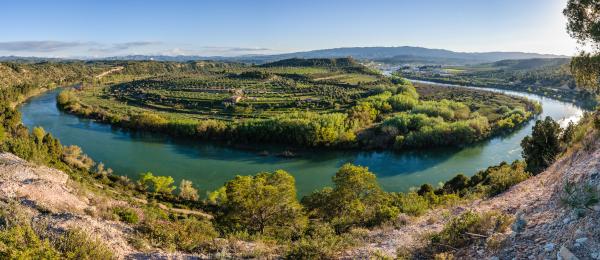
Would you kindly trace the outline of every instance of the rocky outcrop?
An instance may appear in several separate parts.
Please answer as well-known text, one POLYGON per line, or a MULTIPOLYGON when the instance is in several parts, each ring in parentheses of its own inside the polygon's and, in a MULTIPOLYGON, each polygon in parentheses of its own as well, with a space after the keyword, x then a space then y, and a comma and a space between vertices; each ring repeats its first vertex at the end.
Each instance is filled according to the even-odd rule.
MULTIPOLYGON (((34 165, 14 155, 6 153, 0 153, 0 201, 7 203, 17 202, 19 206, 25 208, 34 222, 48 225, 48 229, 58 233, 69 229, 76 228, 80 229, 109 246, 117 257, 122 258, 137 252, 127 243, 127 235, 132 232, 131 228, 119 222, 105 220, 91 216, 95 214, 96 208, 93 202, 98 199, 101 195, 88 194, 70 184, 69 176, 61 171, 43 166, 34 165)), ((105 203, 120 203, 116 201, 105 200, 105 203)))
POLYGON ((41 167, 35 166, 16 156, 8 153, 4 153, 0 155, 0 199, 5 200, 15 199, 36 208, 54 213, 70 212, 71 213, 83 213, 86 208, 89 207, 89 201, 84 197, 73 195, 73 190, 67 184, 69 178, 68 175, 60 171, 46 167, 41 167))

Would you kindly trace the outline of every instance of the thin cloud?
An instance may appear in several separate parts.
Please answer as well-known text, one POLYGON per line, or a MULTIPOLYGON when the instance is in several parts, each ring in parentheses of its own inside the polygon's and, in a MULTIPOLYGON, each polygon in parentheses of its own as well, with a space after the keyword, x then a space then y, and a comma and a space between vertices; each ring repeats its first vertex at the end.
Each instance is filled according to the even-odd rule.
POLYGON ((272 49, 259 47, 235 47, 215 46, 204 46, 203 49, 207 49, 215 51, 226 52, 248 52, 267 51, 272 51, 272 49))
POLYGON ((114 43, 116 44, 108 45, 103 45, 102 47, 98 47, 90 48, 89 51, 94 52, 108 53, 132 49, 132 48, 141 47, 160 44, 160 42, 142 41, 133 41, 135 42, 114 43))
POLYGON ((76 42, 50 41, 11 41, 9 42, 0 42, 0 50, 4 51, 23 52, 51 52, 80 47, 87 45, 90 43, 76 42))

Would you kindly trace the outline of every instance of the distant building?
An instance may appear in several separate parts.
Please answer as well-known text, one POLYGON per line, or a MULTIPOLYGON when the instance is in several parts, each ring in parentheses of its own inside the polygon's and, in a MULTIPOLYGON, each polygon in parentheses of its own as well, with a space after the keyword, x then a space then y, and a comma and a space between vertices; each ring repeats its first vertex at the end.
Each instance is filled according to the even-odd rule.
POLYGON ((235 95, 231 97, 224 100, 223 101, 223 105, 227 106, 231 106, 234 105, 242 100, 242 96, 238 95, 235 95))

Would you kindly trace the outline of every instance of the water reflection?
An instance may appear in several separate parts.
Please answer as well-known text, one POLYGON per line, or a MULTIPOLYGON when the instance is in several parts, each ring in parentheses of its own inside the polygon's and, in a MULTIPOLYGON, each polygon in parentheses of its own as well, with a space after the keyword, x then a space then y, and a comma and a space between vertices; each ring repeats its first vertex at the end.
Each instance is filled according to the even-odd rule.
MULTIPOLYGON (((275 155, 283 148, 264 146, 255 147, 251 150, 238 149, 214 143, 179 139, 156 134, 126 131, 61 112, 56 108, 56 96, 60 90, 55 90, 31 99, 21 107, 24 125, 30 126, 41 126, 60 139, 63 144, 73 144, 81 146, 95 160, 103 162, 118 173, 137 178, 138 174, 147 171, 160 175, 170 175, 179 180, 183 178, 191 180, 203 191, 212 190, 221 186, 226 181, 238 174, 253 174, 258 172, 283 169, 295 175, 299 193, 304 194, 330 184, 332 176, 342 164, 349 162, 368 167, 377 175, 383 188, 389 191, 406 191, 411 187, 426 183, 436 184, 446 180, 461 172, 470 175, 491 165, 520 158, 520 140, 531 132, 532 121, 515 132, 462 148, 442 148, 402 152, 398 153, 385 151, 317 151, 313 150, 299 151, 300 156, 296 158, 282 158, 275 155), (263 156, 258 153, 263 150, 269 151, 269 155, 263 156)), ((569 120, 577 120, 584 112, 574 105, 534 95, 505 91, 500 92, 527 97, 541 102, 544 110, 542 117, 550 116, 566 125, 569 120)))

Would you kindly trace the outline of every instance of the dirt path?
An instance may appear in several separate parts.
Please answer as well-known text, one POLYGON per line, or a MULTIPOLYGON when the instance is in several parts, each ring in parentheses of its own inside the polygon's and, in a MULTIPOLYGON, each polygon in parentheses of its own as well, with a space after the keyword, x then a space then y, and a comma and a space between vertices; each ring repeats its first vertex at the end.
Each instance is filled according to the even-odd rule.
POLYGON ((113 68, 107 71, 103 72, 100 74, 96 76, 94 77, 98 79, 99 79, 109 74, 123 70, 124 68, 123 66, 119 66, 114 68, 113 68))

